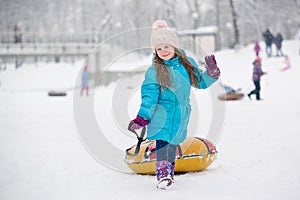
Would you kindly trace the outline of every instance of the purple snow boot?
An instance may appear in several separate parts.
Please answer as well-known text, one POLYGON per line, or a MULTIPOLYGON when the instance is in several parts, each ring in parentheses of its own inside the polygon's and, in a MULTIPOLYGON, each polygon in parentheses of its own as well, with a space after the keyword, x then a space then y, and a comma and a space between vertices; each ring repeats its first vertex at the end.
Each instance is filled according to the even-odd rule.
POLYGON ((156 172, 157 182, 158 180, 157 188, 161 189, 165 189, 169 187, 173 184, 174 180, 174 165, 167 161, 158 161, 156 164, 156 172))

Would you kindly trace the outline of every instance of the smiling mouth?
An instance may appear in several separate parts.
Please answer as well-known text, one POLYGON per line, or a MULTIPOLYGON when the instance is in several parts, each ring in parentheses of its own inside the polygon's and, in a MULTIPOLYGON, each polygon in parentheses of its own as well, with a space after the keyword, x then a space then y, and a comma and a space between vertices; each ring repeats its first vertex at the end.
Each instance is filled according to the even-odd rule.
POLYGON ((166 57, 170 55, 170 53, 163 55, 162 56, 162 57, 166 57))

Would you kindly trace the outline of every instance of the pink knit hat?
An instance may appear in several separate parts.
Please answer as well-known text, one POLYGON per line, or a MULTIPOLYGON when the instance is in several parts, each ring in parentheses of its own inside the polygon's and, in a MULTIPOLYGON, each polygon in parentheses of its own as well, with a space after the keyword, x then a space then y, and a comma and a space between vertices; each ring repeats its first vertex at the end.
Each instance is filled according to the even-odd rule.
POLYGON ((172 45, 174 47, 178 48, 179 46, 179 44, 177 36, 175 31, 168 27, 166 21, 162 20, 158 20, 153 23, 151 39, 151 45, 154 50, 156 46, 162 43, 164 43, 172 45))

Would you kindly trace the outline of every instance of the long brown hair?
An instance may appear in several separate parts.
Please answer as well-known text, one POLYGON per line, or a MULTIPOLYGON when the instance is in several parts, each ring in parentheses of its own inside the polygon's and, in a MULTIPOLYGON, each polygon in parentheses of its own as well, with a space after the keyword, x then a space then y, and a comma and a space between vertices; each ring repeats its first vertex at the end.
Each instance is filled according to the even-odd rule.
MULTIPOLYGON (((154 64, 156 72, 156 77, 161 88, 162 89, 163 89, 162 86, 166 86, 169 90, 172 83, 171 82, 169 68, 157 54, 158 53, 155 53, 154 60, 154 64)), ((185 68, 189 76, 191 86, 198 87, 199 83, 199 82, 195 73, 198 73, 201 81, 201 75, 197 69, 197 68, 192 65, 187 58, 185 54, 178 49, 177 48, 173 48, 175 49, 175 55, 178 56, 179 60, 185 68)))

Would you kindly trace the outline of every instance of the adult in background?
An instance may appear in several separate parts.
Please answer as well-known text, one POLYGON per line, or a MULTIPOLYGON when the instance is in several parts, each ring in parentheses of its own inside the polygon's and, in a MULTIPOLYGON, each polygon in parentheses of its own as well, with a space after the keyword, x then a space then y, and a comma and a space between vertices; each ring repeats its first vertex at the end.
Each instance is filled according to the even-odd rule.
POLYGON ((281 49, 282 45, 283 38, 281 33, 279 33, 275 36, 277 37, 274 37, 274 44, 275 42, 277 56, 284 56, 284 55, 281 49))
POLYGON ((264 39, 266 46, 266 53, 268 57, 271 57, 272 55, 272 44, 274 36, 272 34, 269 30, 268 28, 263 34, 264 39))

